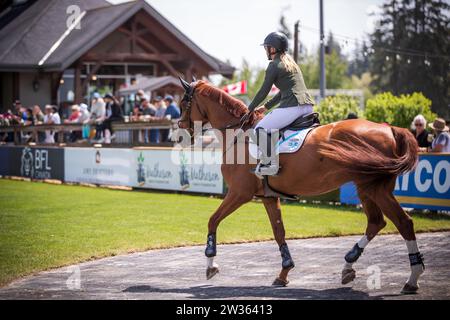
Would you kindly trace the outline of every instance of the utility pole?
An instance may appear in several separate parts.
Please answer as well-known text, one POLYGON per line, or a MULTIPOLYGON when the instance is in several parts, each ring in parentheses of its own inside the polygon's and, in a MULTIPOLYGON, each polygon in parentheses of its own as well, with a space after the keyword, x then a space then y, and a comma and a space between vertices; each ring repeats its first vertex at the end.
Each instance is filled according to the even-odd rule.
POLYGON ((295 56, 293 57, 296 63, 298 63, 299 47, 299 39, 298 35, 299 31, 299 25, 300 21, 298 21, 295 23, 294 30, 294 50, 293 54, 295 56))
POLYGON ((325 97, 326 80, 325 75, 325 48, 324 37, 323 6, 323 0, 319 0, 320 2, 320 95, 321 99, 324 99, 325 97))

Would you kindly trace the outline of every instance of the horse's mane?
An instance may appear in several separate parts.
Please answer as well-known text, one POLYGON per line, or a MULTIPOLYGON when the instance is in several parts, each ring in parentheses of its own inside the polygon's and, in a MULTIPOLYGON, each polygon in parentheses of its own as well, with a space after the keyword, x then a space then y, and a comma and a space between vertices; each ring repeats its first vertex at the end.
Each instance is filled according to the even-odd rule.
MULTIPOLYGON (((248 107, 240 100, 233 97, 224 91, 204 81, 198 81, 196 87, 196 91, 203 96, 208 97, 212 100, 218 102, 220 106, 224 108, 228 113, 232 115, 236 118, 240 118, 248 112, 248 107)), ((252 115, 249 120, 249 125, 253 125, 255 121, 260 119, 264 116, 261 112, 255 111, 252 115)))

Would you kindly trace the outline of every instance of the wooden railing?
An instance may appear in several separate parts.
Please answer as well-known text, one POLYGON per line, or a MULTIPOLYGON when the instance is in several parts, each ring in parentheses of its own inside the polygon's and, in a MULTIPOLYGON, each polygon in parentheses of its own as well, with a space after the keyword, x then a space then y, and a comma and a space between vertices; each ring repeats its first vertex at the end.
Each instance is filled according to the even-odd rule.
MULTIPOLYGON (((28 126, 20 125, 0 126, 0 138, 6 133, 12 133, 14 138, 14 144, 17 145, 26 144, 27 142, 22 140, 22 133, 27 134, 31 134, 33 142, 37 144, 44 144, 44 141, 38 141, 39 133, 48 130, 58 133, 56 144, 64 143, 67 145, 82 146, 92 144, 87 141, 80 143, 73 143, 64 140, 71 131, 83 131, 83 124, 66 124, 54 125, 40 124, 38 125, 28 126)), ((139 142, 139 131, 153 129, 173 129, 177 127, 176 120, 161 119, 161 120, 126 122, 112 122, 112 128, 114 132, 121 132, 126 131, 130 132, 128 143, 111 143, 112 146, 116 145, 125 146, 145 145, 154 146, 171 146, 174 144, 170 142, 158 143, 144 143, 143 141, 139 142)), ((95 127, 95 125, 91 125, 91 127, 95 127)))

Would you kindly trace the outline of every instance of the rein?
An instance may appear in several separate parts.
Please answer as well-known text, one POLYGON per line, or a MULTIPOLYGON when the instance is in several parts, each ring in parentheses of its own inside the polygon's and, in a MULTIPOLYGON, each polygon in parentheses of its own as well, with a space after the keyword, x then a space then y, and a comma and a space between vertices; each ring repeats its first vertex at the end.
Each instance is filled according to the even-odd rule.
MULTIPOLYGON (((186 90, 184 95, 182 99, 182 101, 186 101, 186 105, 185 109, 186 113, 186 117, 184 118, 188 119, 189 123, 189 130, 193 131, 191 118, 191 112, 192 102, 195 91, 195 86, 190 85, 188 90, 186 90)), ((247 121, 242 122, 242 124, 240 120, 238 122, 226 125, 225 127, 221 128, 213 128, 220 131, 228 129, 236 128, 240 125, 238 129, 238 133, 234 136, 233 142, 223 153, 223 155, 227 152, 237 143, 240 132, 242 132, 243 127, 246 125, 247 121)), ((203 129, 202 127, 202 134, 210 130, 209 128, 207 129, 203 129)), ((202 110, 199 109, 199 111, 204 117, 202 110)))

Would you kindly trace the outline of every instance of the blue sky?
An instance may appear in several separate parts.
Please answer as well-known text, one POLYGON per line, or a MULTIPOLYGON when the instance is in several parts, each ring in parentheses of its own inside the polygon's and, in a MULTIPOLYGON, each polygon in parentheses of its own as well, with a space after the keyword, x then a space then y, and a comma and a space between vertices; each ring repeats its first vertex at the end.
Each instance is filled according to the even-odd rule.
MULTIPOLYGON (((205 51, 223 60, 230 60, 235 67, 239 67, 244 57, 254 66, 266 67, 267 61, 263 49, 259 46, 266 34, 277 29, 280 15, 282 11, 292 29, 295 22, 300 19, 300 38, 309 51, 314 50, 319 44, 319 0, 207 0, 146 0, 150 4, 205 51)), ((336 39, 340 42, 344 52, 351 53, 355 43, 353 39, 360 39, 373 29, 374 19, 367 14, 376 10, 383 0, 324 0, 325 29, 326 33, 330 30, 337 35, 336 39)), ((114 3, 125 2, 122 0, 109 0, 114 3)))

